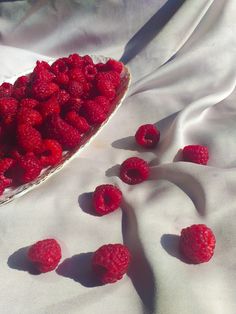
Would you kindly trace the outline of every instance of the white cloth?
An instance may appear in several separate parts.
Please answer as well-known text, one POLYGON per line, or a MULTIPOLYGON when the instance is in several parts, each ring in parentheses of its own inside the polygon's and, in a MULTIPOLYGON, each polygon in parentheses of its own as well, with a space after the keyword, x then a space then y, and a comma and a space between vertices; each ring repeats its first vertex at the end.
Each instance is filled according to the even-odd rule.
POLYGON ((17 74, 33 67, 36 60, 69 55, 74 52, 82 54, 101 54, 126 61, 132 75, 132 83, 128 96, 117 113, 93 142, 66 167, 39 187, 11 203, 0 208, 0 314, 127 314, 133 313, 180 314, 235 314, 236 308, 235 292, 236 288, 236 204, 235 200, 236 178, 236 126, 235 92, 236 72, 236 23, 236 0, 168 0, 131 0, 127 1, 111 0, 89 0, 55 1, 0 1, 0 80, 4 81, 17 74), (90 254, 105 243, 124 243, 131 249, 133 260, 128 276, 114 285, 94 286, 89 269, 90 254), (217 242, 215 254, 209 263, 197 265, 186 264, 179 258, 177 245, 180 229, 195 223, 205 223, 215 232, 217 242), (39 275, 30 274, 24 258, 28 246, 37 241, 49 237, 57 238, 63 249, 62 265, 57 271, 39 275), (124 196, 122 209, 103 217, 93 216, 89 210, 89 193, 102 183, 113 183, 119 186, 124 196), (137 186, 126 186, 117 176, 117 165, 130 156, 139 156, 151 163, 151 179, 137 186), (145 123, 156 123, 161 132, 161 140, 155 151, 138 150, 133 137, 138 126, 145 123), (210 158, 208 166, 204 166, 176 161, 177 151, 187 144, 200 144, 209 146, 210 158))

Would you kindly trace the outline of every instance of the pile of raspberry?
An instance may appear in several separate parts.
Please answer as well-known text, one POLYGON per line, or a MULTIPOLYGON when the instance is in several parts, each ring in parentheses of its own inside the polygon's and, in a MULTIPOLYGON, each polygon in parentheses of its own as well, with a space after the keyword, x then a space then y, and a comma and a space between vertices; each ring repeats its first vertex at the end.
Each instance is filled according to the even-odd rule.
POLYGON ((115 100, 117 90, 120 85, 123 63, 110 59, 105 63, 99 63, 95 64, 90 56, 86 55, 71 54, 69 57, 59 58, 51 65, 44 61, 38 61, 32 73, 20 77, 12 84, 5 82, 0 85, 0 196, 8 186, 15 186, 29 182, 37 178, 40 174, 43 168, 56 165, 62 160, 63 152, 79 147, 84 135, 105 121, 115 100))

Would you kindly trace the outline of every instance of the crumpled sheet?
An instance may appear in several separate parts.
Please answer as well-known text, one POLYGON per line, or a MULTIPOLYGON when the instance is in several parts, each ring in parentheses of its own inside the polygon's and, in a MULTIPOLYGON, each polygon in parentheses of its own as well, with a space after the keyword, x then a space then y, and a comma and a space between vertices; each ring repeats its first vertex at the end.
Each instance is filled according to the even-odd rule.
POLYGON ((0 208, 0 314, 128 314, 132 313, 181 314, 234 314, 236 310, 236 203, 235 199, 236 183, 236 111, 235 107, 236 55, 236 4, 234 0, 175 0, 131 0, 127 1, 111 0, 90 0, 56 1, 0 1, 0 78, 1 82, 32 68, 36 60, 69 55, 74 52, 111 56, 126 63, 132 74, 132 83, 128 95, 118 112, 92 143, 67 166, 39 187, 11 203, 0 208), (113 285, 97 286, 92 280, 89 266, 92 252, 105 243, 125 243, 131 250, 133 259, 128 275, 122 280, 113 285), (214 231, 217 241, 215 255, 209 263, 191 266, 182 261, 178 253, 178 237, 181 229, 195 223, 205 223, 214 231), (49 237, 57 238, 62 247, 63 257, 57 271, 39 275, 30 274, 25 257, 28 246, 37 241, 49 237), (90 210, 89 199, 96 186, 103 183, 113 183, 119 186, 124 196, 122 208, 111 214, 103 217, 94 216, 90 210), (151 167, 151 179, 137 186, 126 186, 118 177, 119 164, 130 156, 138 156, 148 161, 151 167), (157 148, 151 151, 139 149, 134 143, 134 134, 140 124, 155 123, 161 132, 161 140, 157 148), (210 158, 208 167, 179 161, 179 150, 187 144, 200 144, 209 146, 210 158))

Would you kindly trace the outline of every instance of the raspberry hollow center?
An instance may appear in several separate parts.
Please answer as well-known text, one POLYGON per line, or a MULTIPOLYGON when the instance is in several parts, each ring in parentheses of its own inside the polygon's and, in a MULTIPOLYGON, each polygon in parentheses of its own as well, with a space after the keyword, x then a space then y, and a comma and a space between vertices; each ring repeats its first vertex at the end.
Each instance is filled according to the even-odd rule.
POLYGON ((127 176, 131 178, 136 179, 140 178, 140 171, 137 169, 128 169, 127 172, 127 176))

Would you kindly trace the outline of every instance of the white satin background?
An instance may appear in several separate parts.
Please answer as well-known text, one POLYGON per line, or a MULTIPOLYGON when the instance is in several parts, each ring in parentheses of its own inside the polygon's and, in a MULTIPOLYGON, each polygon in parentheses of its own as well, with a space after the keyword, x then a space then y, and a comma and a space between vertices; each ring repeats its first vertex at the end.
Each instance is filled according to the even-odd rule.
POLYGON ((236 288, 236 200, 236 126, 235 92, 236 72, 236 4, 235 0, 145 0, 101 0, 59 1, 0 1, 0 80, 4 81, 15 75, 32 67, 36 60, 68 55, 73 52, 100 54, 123 60, 132 72, 132 83, 128 96, 117 113, 92 143, 66 167, 36 189, 0 209, 0 314, 128 314, 132 313, 181 314, 236 314, 235 292, 236 288), (90 277, 89 264, 91 253, 104 243, 126 243, 132 252, 133 260, 128 275, 116 284, 95 287, 90 277), (185 264, 178 255, 178 236, 182 228, 195 223, 204 223, 213 229, 217 240, 215 255, 209 263, 197 265, 185 264), (49 237, 56 238, 62 245, 63 257, 58 271, 39 275, 29 274, 24 258, 28 246, 37 241, 49 237), (89 213, 89 195, 98 184, 113 183, 119 186, 124 196, 123 208, 102 218, 89 213), (151 179, 137 186, 127 186, 118 178, 118 165, 130 156, 138 156, 148 161, 151 167, 151 179), (145 123, 155 123, 161 131, 161 140, 156 150, 146 151, 136 147, 133 136, 138 126, 145 123), (208 166, 204 166, 178 161, 179 149, 188 144, 200 144, 209 146, 210 158, 208 166))

